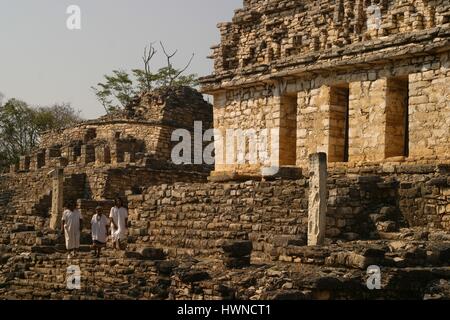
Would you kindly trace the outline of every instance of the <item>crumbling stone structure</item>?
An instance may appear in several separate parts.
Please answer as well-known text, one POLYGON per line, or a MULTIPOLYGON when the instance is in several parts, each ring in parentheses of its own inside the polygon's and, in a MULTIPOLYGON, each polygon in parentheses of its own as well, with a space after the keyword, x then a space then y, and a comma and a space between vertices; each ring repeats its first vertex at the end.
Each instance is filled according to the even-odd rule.
POLYGON ((83 155, 81 161, 96 162, 117 163, 123 162, 127 158, 131 163, 141 159, 145 155, 155 160, 170 162, 172 149, 176 142, 171 141, 172 131, 179 129, 188 129, 193 136, 195 121, 201 122, 203 131, 212 128, 212 115, 210 106, 197 91, 187 87, 159 89, 150 93, 144 93, 123 110, 91 121, 84 122, 79 125, 61 130, 49 132, 43 136, 40 147, 48 150, 49 157, 59 157, 57 149, 61 149, 61 153, 71 159, 83 155), (62 146, 68 146, 62 151, 62 146))
POLYGON ((335 0, 244 0, 244 8, 237 10, 232 22, 219 25, 223 42, 214 48, 215 73, 201 80, 203 92, 214 95, 214 120, 209 106, 198 93, 186 88, 141 96, 123 112, 45 135, 40 150, 26 156, 5 175, 0 176, 0 298, 65 299, 446 299, 450 298, 450 122, 450 92, 446 83, 450 76, 450 2, 442 0, 335 0), (88 257, 90 239, 86 227, 81 237, 81 253, 74 262, 66 259, 62 238, 51 228, 50 210, 57 213, 63 201, 74 198, 87 218, 99 204, 107 212, 116 194, 126 196, 130 220, 127 250, 118 254, 106 248, 101 259, 88 257), (185 128, 192 132, 194 120, 202 121, 204 131, 212 121, 226 141, 215 140, 218 150, 248 148, 260 142, 252 140, 239 141, 225 133, 228 129, 251 130, 277 148, 268 148, 277 174, 262 170, 266 163, 250 163, 250 157, 234 158, 224 164, 218 151, 214 173, 209 166, 188 165, 176 166, 170 163, 171 133, 175 128, 185 128), (77 291, 68 290, 65 280, 66 269, 72 262, 81 267, 83 287, 77 291), (378 265, 383 269, 382 290, 369 291, 366 284, 367 266, 378 265), (263 130, 272 129, 276 137, 264 137, 263 130))
MULTIPOLYGON (((210 169, 206 166, 193 165, 175 166, 171 161, 171 151, 176 141, 171 141, 172 132, 177 129, 185 129, 193 134, 195 121, 202 121, 204 131, 210 128, 212 121, 211 107, 195 89, 183 87, 179 88, 162 89, 142 95, 123 111, 94 120, 84 122, 62 130, 49 132, 44 135, 38 149, 30 155, 25 155, 20 158, 19 164, 11 166, 10 173, 2 176, 2 187, 10 192, 11 198, 7 206, 1 208, 0 212, 5 212, 10 220, 14 218, 17 222, 21 216, 31 229, 51 226, 54 230, 59 225, 62 205, 69 200, 80 201, 82 211, 86 211, 83 200, 105 201, 116 197, 134 193, 153 184, 162 183, 206 181, 210 169), (55 215, 49 220, 50 207, 55 215)), ((93 208, 86 213, 93 214, 93 208)))
MULTIPOLYGON (((389 161, 424 162, 434 160, 448 161, 450 147, 449 122, 450 103, 448 81, 450 74, 449 36, 450 32, 450 5, 448 1, 412 1, 390 0, 370 1, 354 0, 324 1, 250 0, 244 2, 244 7, 236 11, 232 22, 219 24, 221 44, 213 47, 214 73, 202 79, 202 92, 214 95, 214 127, 224 132, 229 129, 251 129, 259 132, 267 128, 276 130, 280 138, 274 165, 307 167, 309 154, 319 152, 327 153, 330 164, 345 163, 350 166, 389 161)), ((259 174, 261 163, 253 164, 235 159, 227 162, 217 162, 215 175, 234 172, 259 174)), ((222 145, 240 143, 226 140, 222 145)))

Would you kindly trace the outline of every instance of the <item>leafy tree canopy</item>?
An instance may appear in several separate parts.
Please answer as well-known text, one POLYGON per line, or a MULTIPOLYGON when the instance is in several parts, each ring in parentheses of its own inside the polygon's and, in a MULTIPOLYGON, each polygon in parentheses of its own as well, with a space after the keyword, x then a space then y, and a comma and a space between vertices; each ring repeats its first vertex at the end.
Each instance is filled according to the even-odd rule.
POLYGON ((48 107, 32 107, 22 101, 15 99, 10 99, 4 105, 0 106, 0 171, 6 170, 10 164, 17 163, 20 156, 29 153, 38 146, 41 134, 45 131, 62 128, 76 123, 81 121, 79 112, 74 110, 68 103, 58 104, 48 107))
POLYGON ((131 74, 123 70, 114 70, 111 75, 104 75, 105 81, 97 84, 97 86, 92 88, 98 100, 102 105, 107 113, 110 113, 124 108, 130 104, 139 93, 148 92, 158 88, 185 86, 195 87, 198 83, 198 78, 196 74, 184 74, 190 65, 194 57, 194 53, 186 65, 186 66, 180 69, 174 67, 172 61, 178 51, 177 50, 172 53, 168 53, 162 42, 160 42, 161 49, 166 58, 167 64, 165 67, 159 68, 156 72, 152 71, 151 62, 154 57, 157 53, 157 51, 153 44, 145 48, 143 57, 142 57, 144 68, 131 70, 131 74))

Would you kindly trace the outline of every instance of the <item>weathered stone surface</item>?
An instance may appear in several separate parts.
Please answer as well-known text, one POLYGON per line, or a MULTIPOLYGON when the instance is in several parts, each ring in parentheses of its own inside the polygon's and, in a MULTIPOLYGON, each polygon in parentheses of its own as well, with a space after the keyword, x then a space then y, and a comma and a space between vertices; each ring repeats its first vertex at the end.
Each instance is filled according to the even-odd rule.
POLYGON ((171 275, 173 271, 177 266, 178 265, 176 262, 172 261, 157 261, 156 263, 156 267, 158 272, 163 275, 171 275))
POLYGON ((50 254, 55 253, 56 250, 55 247, 51 246, 34 246, 31 248, 31 252, 36 253, 50 254))
POLYGON ((60 168, 56 168, 50 173, 52 176, 52 204, 51 211, 50 228, 54 230, 58 229, 60 226, 60 221, 61 221, 64 204, 64 170, 60 168))
POLYGON ((251 241, 234 241, 226 244, 222 246, 222 248, 225 254, 226 255, 230 257, 241 257, 248 256, 252 253, 253 246, 251 241))
MULTIPOLYGON (((214 49, 215 74, 202 80, 203 91, 214 95, 214 127, 223 132, 229 129, 253 130, 259 136, 269 129, 276 133, 268 142, 273 163, 248 164, 249 157, 223 164, 217 161, 209 183, 210 166, 196 164, 179 166, 171 163, 171 132, 183 127, 192 133, 195 121, 203 121, 203 131, 212 127, 212 109, 199 93, 189 88, 173 88, 142 94, 122 112, 44 135, 41 145, 0 176, 0 299, 372 299, 448 299, 450 230, 449 121, 449 8, 445 1, 382 1, 380 27, 368 1, 350 0, 327 2, 245 0, 243 9, 237 11, 231 24, 220 24, 222 43, 214 49), (127 251, 118 253, 107 247, 98 260, 91 255, 89 221, 98 205, 107 216, 116 195, 123 196, 129 209, 129 231, 127 251), (63 237, 51 228, 57 226, 62 202, 75 199, 85 219, 80 251, 76 257, 68 260, 63 237), (319 179, 327 193, 316 191, 316 176, 302 176, 309 170, 308 155, 324 151, 328 157, 328 179, 319 179), (316 194, 326 209, 319 212, 317 237, 319 246, 307 247, 308 209, 317 207, 316 194), (78 291, 67 290, 66 281, 67 266, 80 265, 83 287, 78 291), (367 290, 367 265, 381 266, 383 290, 367 290), (64 169, 55 189, 48 172, 55 168, 64 169)), ((254 146, 249 139, 238 146, 254 146)))
POLYGON ((138 252, 142 257, 142 258, 150 260, 164 260, 166 255, 165 255, 163 250, 161 249, 153 248, 149 247, 145 247, 140 249, 139 248, 138 252))
MULTIPOLYGON (((448 117, 449 91, 446 85, 449 75, 449 48, 447 40, 450 30, 448 22, 448 5, 445 1, 431 2, 417 1, 413 3, 391 0, 379 2, 348 0, 330 2, 268 1, 244 1, 244 7, 236 11, 232 22, 219 24, 221 43, 213 47, 214 73, 201 79, 202 91, 214 95, 215 127, 224 132, 229 129, 251 129, 261 136, 266 128, 274 129, 278 133, 280 144, 279 148, 270 149, 270 153, 280 166, 308 166, 308 154, 326 152, 331 163, 349 162, 349 167, 366 163, 383 164, 384 169, 392 173, 431 173, 436 169, 427 162, 448 160, 450 147, 448 117), (419 161, 420 166, 410 165, 409 161, 419 161), (392 163, 405 163, 395 169, 392 163)), ((217 176, 224 172, 245 175, 257 173, 264 164, 262 160, 255 163, 234 161, 222 162, 217 158, 215 171, 217 176)), ((225 137, 224 145, 239 143, 225 137)))
POLYGON ((234 257, 225 257, 224 259, 224 263, 227 268, 232 269, 240 269, 245 268, 250 266, 251 258, 249 254, 248 256, 234 257))
POLYGON ((308 223, 308 245, 311 246, 322 245, 325 239, 326 227, 327 199, 328 192, 327 191, 327 157, 325 153, 318 153, 310 156, 310 169, 309 192, 308 223))
POLYGON ((248 299, 400 299, 438 299, 446 296, 446 281, 450 280, 449 262, 435 262, 432 267, 419 266, 417 257, 421 256, 421 250, 434 251, 439 256, 441 252, 446 252, 448 244, 422 242, 416 243, 406 242, 406 247, 389 241, 380 240, 369 242, 361 241, 321 247, 296 247, 295 255, 302 257, 302 262, 268 262, 264 264, 251 265, 243 269, 226 270, 220 260, 197 256, 198 259, 181 258, 177 260, 157 261, 146 261, 116 254, 107 248, 100 259, 93 259, 89 253, 81 253, 72 261, 66 259, 65 253, 34 253, 23 255, 10 255, 0 267, 0 297, 51 299, 73 298, 77 295, 87 299, 248 299), (365 266, 375 262, 382 267, 383 277, 383 290, 368 291, 365 282, 365 266), (66 289, 65 282, 66 267, 75 261, 82 269, 83 289, 75 293, 66 289), (390 265, 390 259, 382 259, 388 247, 397 249, 387 252, 398 261, 395 265, 390 265), (402 265, 399 257, 406 254, 414 256, 407 256, 402 265))
POLYGON ((195 271, 190 271, 182 273, 179 276, 181 281, 185 283, 192 283, 199 282, 205 280, 210 279, 210 275, 206 272, 202 271, 197 271, 193 270, 195 271))

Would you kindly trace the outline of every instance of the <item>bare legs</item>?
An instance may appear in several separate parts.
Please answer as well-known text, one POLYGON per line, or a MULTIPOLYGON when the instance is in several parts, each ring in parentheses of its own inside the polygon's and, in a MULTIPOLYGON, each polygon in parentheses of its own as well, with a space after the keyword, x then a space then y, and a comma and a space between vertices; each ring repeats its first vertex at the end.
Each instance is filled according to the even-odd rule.
POLYGON ((103 245, 95 243, 93 245, 94 253, 93 253, 95 257, 99 258, 101 256, 101 252, 103 245))

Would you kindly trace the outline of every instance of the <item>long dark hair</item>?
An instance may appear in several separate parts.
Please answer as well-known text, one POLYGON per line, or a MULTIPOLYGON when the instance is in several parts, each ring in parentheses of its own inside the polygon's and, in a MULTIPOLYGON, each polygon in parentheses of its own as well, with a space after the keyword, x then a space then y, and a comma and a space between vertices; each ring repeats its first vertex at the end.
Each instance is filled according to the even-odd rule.
POLYGON ((68 210, 73 211, 75 210, 77 206, 75 202, 76 201, 70 200, 67 201, 65 206, 68 210))
POLYGON ((116 197, 114 201, 115 206, 119 208, 122 207, 124 207, 124 205, 123 201, 120 197, 116 197))

